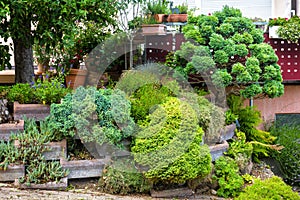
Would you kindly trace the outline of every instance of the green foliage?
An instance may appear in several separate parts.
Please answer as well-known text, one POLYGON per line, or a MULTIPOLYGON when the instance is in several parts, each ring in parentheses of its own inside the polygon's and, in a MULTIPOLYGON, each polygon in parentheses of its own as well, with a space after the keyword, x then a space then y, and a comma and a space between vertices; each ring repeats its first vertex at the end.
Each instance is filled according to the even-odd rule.
MULTIPOLYGON (((214 61, 211 57, 207 56, 193 56, 192 59, 192 61, 190 62, 193 67, 192 69, 195 68, 198 73, 205 72, 214 67, 215 65, 214 61)), ((190 70, 186 72, 188 75, 191 70, 190 70)), ((188 66, 187 67, 188 69, 188 66)))
POLYGON ((1 54, 0 61, 0 71, 6 69, 6 68, 11 69, 10 58, 11 54, 9 52, 9 46, 7 45, 2 45, 1 43, 0 48, 0 56, 1 54))
MULTIPOLYGON (((209 68, 212 73, 211 79, 214 85, 218 87, 225 87, 232 85, 238 86, 229 91, 247 98, 254 97, 263 94, 271 98, 277 97, 283 95, 282 75, 281 77, 280 67, 277 66, 278 59, 273 49, 269 44, 263 43, 263 32, 255 27, 251 20, 242 16, 240 10, 225 6, 222 11, 215 12, 210 16, 202 15, 195 17, 184 29, 184 33, 186 38, 194 40, 194 44, 189 43, 189 51, 186 57, 192 63, 187 63, 186 66, 180 66, 186 70, 178 70, 187 73, 196 73, 203 76, 202 72, 209 68), (204 56, 195 55, 194 46, 201 45, 206 46, 210 51, 209 55, 212 56, 213 62, 204 56), (268 81, 273 80, 272 83, 268 81)), ((186 51, 182 50, 181 54, 186 51)))
POLYGON ((150 183, 144 177, 142 173, 138 171, 133 161, 128 160, 124 159, 119 159, 110 165, 106 166, 99 181, 100 190, 107 193, 114 194, 120 194, 143 193, 147 193, 150 191, 151 187, 150 183))
POLYGON ((69 174, 68 170, 62 168, 59 161, 46 162, 42 162, 34 160, 30 162, 30 163, 26 169, 26 175, 23 177, 19 178, 20 183, 24 183, 28 185, 32 183, 36 184, 40 184, 49 182, 53 182, 54 181, 59 183, 60 179, 65 177, 69 174))
POLYGON ((298 16, 294 16, 289 19, 284 21, 285 20, 281 19, 279 20, 282 21, 278 30, 278 35, 284 39, 285 39, 293 43, 297 43, 298 44, 300 36, 299 32, 300 30, 300 20, 298 16))
POLYGON ((274 156, 276 160, 278 160, 281 166, 282 172, 284 175, 284 179, 288 184, 300 186, 300 181, 299 183, 300 177, 299 178, 300 170, 300 147, 299 140, 300 142, 299 130, 299 126, 297 125, 291 125, 293 126, 288 126, 276 127, 271 130, 272 135, 276 136, 277 137, 276 142, 276 144, 282 145, 285 147, 279 152, 274 152, 274 156))
POLYGON ((222 11, 218 11, 214 13, 214 17, 215 15, 219 20, 220 23, 224 22, 226 18, 231 17, 242 17, 242 14, 240 10, 239 9, 235 9, 226 5, 226 6, 223 7, 222 11))
POLYGON ((224 125, 225 118, 223 110, 219 107, 213 104, 206 99, 206 98, 199 96, 198 99, 198 103, 199 109, 197 112, 197 114, 199 122, 199 126, 204 130, 205 134, 205 143, 209 144, 214 143, 218 140, 220 136, 220 132, 224 125))
POLYGON ((223 87, 225 87, 231 84, 232 78, 232 76, 228 73, 226 69, 217 69, 215 73, 213 74, 211 78, 212 78, 212 81, 214 84, 215 85, 222 88, 223 87))
POLYGON ((205 145, 200 145, 202 140, 203 130, 199 127, 197 117, 195 112, 187 103, 173 97, 170 97, 169 99, 150 114, 148 119, 144 121, 144 123, 141 129, 137 134, 134 141, 134 144, 131 149, 135 159, 140 165, 148 167, 148 169, 145 173, 145 177, 156 183, 160 182, 167 183, 183 183, 188 180, 198 177, 205 176, 211 171, 211 158, 208 147, 205 145))
POLYGON ((62 168, 59 162, 46 162, 42 154, 44 152, 48 150, 48 147, 44 146, 50 141, 49 135, 45 132, 40 132, 37 125, 35 121, 31 119, 29 120, 26 119, 25 122, 24 132, 12 135, 10 139, 18 143, 13 144, 1 142, 0 145, 0 169, 6 170, 9 164, 22 164, 27 165, 26 170, 26 176, 19 178, 20 182, 28 184, 33 183, 43 183, 51 181, 57 181, 64 177, 68 175, 68 171, 62 168))
POLYGON ((170 12, 170 10, 169 10, 167 1, 163 0, 155 0, 153 1, 149 1, 147 4, 147 9, 146 13, 153 15, 156 14, 169 14, 170 12))
POLYGON ((246 141, 251 143, 253 147, 253 157, 254 161, 259 162, 258 158, 264 156, 269 156, 271 151, 275 150, 277 151, 281 149, 279 146, 273 145, 276 138, 272 136, 270 132, 263 131, 256 128, 261 122, 260 112, 253 107, 248 106, 244 108, 242 106, 242 99, 237 96, 232 95, 227 99, 227 103, 232 112, 238 116, 238 120, 240 125, 240 131, 244 132, 246 136, 246 141))
POLYGON ((254 84, 247 86, 245 89, 241 90, 241 95, 246 98, 250 98, 259 94, 261 94, 263 89, 262 88, 259 84, 254 84))
POLYGON ((215 53, 214 58, 215 62, 221 64, 227 63, 229 60, 229 55, 223 50, 217 50, 215 53))
POLYGON ((244 183, 242 176, 239 175, 239 170, 238 166, 235 161, 232 158, 223 156, 216 160, 215 165, 215 173, 214 178, 216 178, 218 182, 219 186, 219 188, 217 191, 217 195, 220 196, 225 197, 225 198, 238 196, 244 183))
POLYGON ((156 74, 150 72, 144 71, 134 70, 132 70, 125 73, 123 73, 121 78, 117 83, 115 87, 115 88, 123 91, 128 95, 126 96, 131 96, 137 89, 146 84, 159 84, 159 80, 156 74))
POLYGON ((13 86, 12 86, 7 95, 8 100, 12 102, 18 101, 18 102, 22 104, 25 103, 32 103, 35 101, 34 94, 33 90, 29 84, 25 84, 19 83, 13 86))
POLYGON ((31 82, 30 84, 26 83, 19 83, 13 86, 12 86, 7 95, 8 100, 12 102, 17 101, 22 104, 32 103, 47 104, 55 103, 59 103, 61 99, 62 98, 68 93, 71 91, 70 89, 65 87, 63 83, 64 83, 64 81, 63 77, 52 77, 52 78, 44 80, 39 79, 36 81, 31 82))
POLYGON ((95 142, 101 145, 105 142, 116 145, 120 145, 120 141, 128 137, 133 134, 134 124, 133 120, 130 116, 130 112, 131 108, 130 103, 126 98, 124 93, 119 90, 103 89, 98 90, 93 87, 86 88, 82 87, 78 87, 73 94, 67 94, 60 104, 52 104, 51 106, 49 120, 50 128, 57 139, 72 136, 77 132, 80 138, 84 142, 95 142))
POLYGON ((135 120, 136 122, 145 120, 147 116, 153 107, 164 102, 168 96, 172 96, 172 93, 167 87, 156 84, 147 84, 138 89, 132 96, 131 94, 131 102, 132 106, 131 108, 132 116, 135 120))
POLYGON ((226 153, 226 155, 234 159, 237 164, 239 167, 239 169, 245 169, 251 160, 253 151, 253 147, 251 143, 250 142, 246 142, 246 138, 245 133, 238 131, 236 131, 236 138, 228 144, 230 145, 228 150, 226 153))
POLYGON ((235 123, 238 118, 238 115, 234 114, 231 109, 228 109, 225 113, 225 124, 227 125, 231 125, 229 124, 235 123))
POLYGON ((62 77, 54 77, 50 79, 47 79, 43 81, 39 79, 31 86, 34 90, 35 100, 36 98, 38 103, 47 104, 49 105, 53 103, 59 103, 62 98, 68 93, 72 91, 70 89, 65 87, 64 84, 64 77, 60 76, 62 77))
POLYGON ((292 188, 284 183, 281 178, 280 178, 276 176, 272 176, 274 177, 265 180, 261 180, 257 179, 255 180, 253 185, 247 186, 244 190, 235 200, 257 199, 264 200, 275 200, 280 199, 299 200, 300 196, 295 192, 293 192, 292 188))
POLYGON ((288 19, 287 18, 283 18, 279 17, 278 18, 270 19, 268 23, 269 27, 276 26, 281 26, 287 23, 288 19))
POLYGON ((269 80, 271 81, 266 81, 263 87, 263 91, 270 97, 272 98, 274 97, 283 95, 284 91, 284 86, 279 82, 275 80, 269 80))

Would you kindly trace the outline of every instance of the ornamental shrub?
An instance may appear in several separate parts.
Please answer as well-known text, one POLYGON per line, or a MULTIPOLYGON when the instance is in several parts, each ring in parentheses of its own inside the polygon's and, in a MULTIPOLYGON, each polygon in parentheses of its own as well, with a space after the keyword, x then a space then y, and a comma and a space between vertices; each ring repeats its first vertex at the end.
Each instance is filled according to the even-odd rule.
POLYGON ((126 98, 125 93, 119 90, 103 89, 98 90, 93 87, 86 88, 82 87, 78 87, 73 94, 68 94, 63 100, 61 104, 52 104, 50 110, 50 115, 48 118, 51 129, 56 138, 64 138, 70 136, 74 136, 76 132, 82 141, 83 142, 95 142, 101 145, 105 142, 115 145, 120 145, 120 141, 130 136, 134 131, 134 124, 133 120, 130 116, 131 104, 126 98))
POLYGON ((284 175, 284 179, 288 184, 293 185, 300 186, 300 143, 299 126, 297 125, 291 125, 293 126, 288 126, 276 127, 271 130, 272 135, 277 136, 276 143, 284 146, 284 148, 279 152, 275 152, 274 155, 275 159, 278 160, 281 166, 281 170, 284 175))
POLYGON ((146 177, 154 183, 183 183, 191 179, 208 175, 211 170, 211 158, 208 146, 204 145, 200 145, 202 141, 203 131, 199 126, 197 116, 195 112, 189 104, 174 97, 169 97, 166 102, 162 104, 144 120, 140 130, 135 137, 133 146, 131 148, 135 161, 145 169, 144 173, 146 177))
POLYGON ((244 190, 235 200, 248 200, 252 199, 269 200, 276 200, 280 199, 291 200, 300 200, 300 196, 295 192, 291 189, 291 187, 285 184, 282 179, 276 176, 272 176, 274 177, 264 180, 262 180, 258 179, 254 180, 254 184, 246 187, 244 190))
POLYGON ((106 166, 103 171, 101 178, 99 180, 100 191, 112 194, 120 194, 143 193, 147 193, 151 190, 151 186, 149 182, 137 168, 132 160, 124 159, 118 159, 110 165, 106 166))
POLYGON ((217 191, 217 195, 220 196, 227 198, 230 197, 234 197, 238 195, 239 194, 244 183, 242 176, 239 174, 239 170, 238 166, 235 161, 232 158, 223 156, 216 160, 214 168, 215 169, 215 173, 214 178, 216 178, 218 182, 219 186, 219 188, 217 191))
POLYGON ((153 107, 164 102, 168 96, 172 96, 172 92, 166 87, 158 84, 148 84, 143 86, 133 93, 130 97, 132 106, 131 108, 132 116, 135 120, 136 122, 145 120, 147 116, 153 107))

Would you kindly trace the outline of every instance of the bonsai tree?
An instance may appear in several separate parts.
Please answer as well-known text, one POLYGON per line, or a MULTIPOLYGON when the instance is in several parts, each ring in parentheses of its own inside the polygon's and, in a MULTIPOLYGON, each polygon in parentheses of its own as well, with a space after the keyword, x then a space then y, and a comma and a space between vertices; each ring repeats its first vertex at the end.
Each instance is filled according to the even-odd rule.
POLYGON ((186 75, 192 74, 198 74, 204 79, 207 84, 212 83, 213 87, 212 92, 216 95, 226 87, 231 86, 227 92, 241 95, 246 98, 256 97, 262 95, 272 98, 283 95, 284 90, 280 68, 281 67, 277 64, 278 58, 271 46, 263 42, 264 39, 262 30, 257 29, 250 19, 243 17, 240 10, 225 6, 222 11, 219 11, 207 16, 203 15, 195 17, 190 17, 188 25, 184 27, 183 31, 186 39, 194 40, 192 42, 187 42, 182 45, 180 50, 176 52, 173 58, 176 62, 175 68, 186 75))
MULTIPOLYGON (((105 28, 109 27, 116 28, 116 21, 115 17, 117 13, 120 2, 115 0, 103 1, 81 0, 77 1, 73 0, 61 1, 44 1, 40 0, 12 1, 4 0, 0 9, 0 19, 1 23, 0 36, 7 40, 10 36, 13 40, 15 64, 16 68, 16 82, 30 82, 33 74, 33 57, 32 46, 35 39, 40 46, 46 46, 46 51, 51 47, 56 47, 57 43, 66 44, 70 44, 77 34, 76 27, 76 22, 93 21, 105 28)), ((102 32, 104 40, 106 34, 112 31, 107 29, 108 30, 102 32)))

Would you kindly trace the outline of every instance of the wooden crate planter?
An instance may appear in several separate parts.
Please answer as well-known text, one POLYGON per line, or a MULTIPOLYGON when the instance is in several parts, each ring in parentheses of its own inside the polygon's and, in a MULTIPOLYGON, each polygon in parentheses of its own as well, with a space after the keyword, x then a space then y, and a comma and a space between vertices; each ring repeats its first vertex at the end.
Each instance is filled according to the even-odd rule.
POLYGON ((69 179, 89 178, 98 177, 100 177, 102 174, 103 169, 108 160, 102 159, 86 160, 82 160, 66 161, 65 159, 61 159, 61 161, 60 162, 63 168, 69 170, 68 180, 69 179))
POLYGON ((21 120, 25 116, 28 118, 33 118, 37 120, 42 120, 50 114, 50 107, 49 105, 37 104, 19 104, 18 102, 14 102, 14 106, 13 104, 14 110, 14 120, 21 120))
POLYGON ((11 135, 16 133, 21 132, 24 130, 24 120, 19 120, 19 122, 14 123, 10 123, 0 124, 0 140, 8 141, 11 135))
POLYGON ((0 170, 0 182, 3 182, 14 181, 19 178, 25 176, 25 166, 23 165, 9 165, 7 169, 5 170, 0 170))
POLYGON ((162 24, 146 24, 142 25, 143 36, 144 35, 166 35, 167 31, 166 25, 162 24))
POLYGON ((68 181, 67 177, 63 177, 59 182, 50 182, 42 184, 33 184, 33 183, 29 185, 19 183, 19 179, 15 179, 14 185, 19 188, 22 189, 35 189, 52 190, 64 190, 66 189, 68 185, 68 181))
MULTIPOLYGON (((60 160, 67 157, 67 143, 65 138, 64 140, 63 140, 59 142, 51 142, 47 144, 45 144, 46 148, 47 146, 49 150, 42 153, 46 161, 55 160, 60 160)), ((19 145, 19 141, 15 139, 14 144, 17 148, 19 145)))
POLYGON ((212 155, 212 161, 214 161, 218 159, 219 157, 223 156, 223 153, 226 152, 229 147, 229 143, 228 145, 227 141, 225 141, 221 144, 218 144, 210 146, 209 146, 211 157, 212 155))
POLYGON ((234 134, 235 134, 236 124, 230 124, 232 125, 225 126, 224 129, 221 130, 220 134, 220 138, 218 143, 221 143, 226 140, 226 141, 233 138, 234 134))

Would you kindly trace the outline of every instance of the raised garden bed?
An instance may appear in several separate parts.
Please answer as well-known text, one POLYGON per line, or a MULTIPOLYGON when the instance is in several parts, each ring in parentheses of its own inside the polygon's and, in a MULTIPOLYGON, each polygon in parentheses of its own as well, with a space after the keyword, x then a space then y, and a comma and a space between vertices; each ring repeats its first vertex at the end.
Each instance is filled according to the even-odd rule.
MULTIPOLYGON (((46 148, 47 146, 49 150, 42 153, 46 161, 55 160, 60 160, 62 158, 66 158, 67 156, 67 143, 65 138, 64 140, 63 140, 59 142, 51 142, 47 144, 45 144, 46 148)), ((14 140, 14 144, 17 148, 19 145, 19 141, 16 140, 15 142, 14 140)))
POLYGON ((14 181, 19 178, 25 176, 25 166, 23 165, 9 165, 7 169, 5 170, 0 170, 0 182, 5 182, 14 181))
POLYGON ((19 179, 15 179, 14 185, 19 188, 22 189, 35 189, 52 190, 64 190, 66 189, 68 185, 68 180, 66 176, 65 178, 63 178, 58 182, 50 182, 42 184, 33 184, 33 183, 29 185, 25 184, 19 182, 19 179))
POLYGON ((87 178, 100 177, 102 174, 102 172, 105 165, 109 161, 105 159, 82 160, 78 160, 68 161, 62 158, 60 162, 63 168, 69 170, 69 173, 67 177, 69 179, 87 178))
POLYGON ((46 118, 50 113, 50 107, 49 105, 37 104, 19 104, 18 102, 14 102, 13 108, 14 116, 14 120, 20 120, 24 118, 24 116, 28 118, 33 118, 37 120, 42 120, 46 118))
POLYGON ((151 197, 158 198, 182 198, 189 197, 193 195, 194 195, 194 193, 192 189, 185 187, 183 188, 178 188, 165 190, 159 191, 151 190, 151 197))
POLYGON ((18 122, 12 123, 8 123, 0 124, 0 140, 8 141, 11 135, 20 132, 18 131, 23 131, 24 129, 24 120, 19 120, 18 122))

